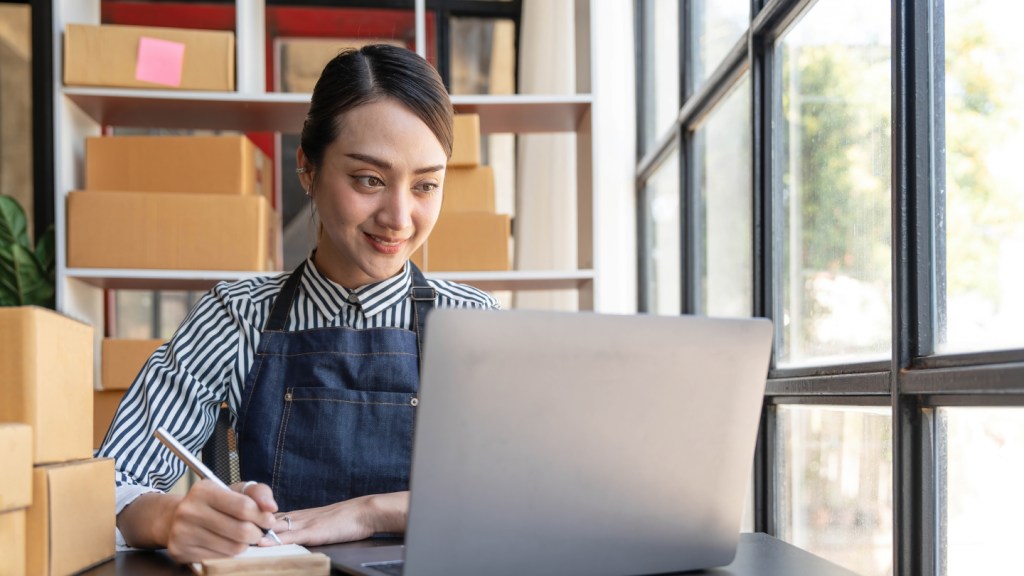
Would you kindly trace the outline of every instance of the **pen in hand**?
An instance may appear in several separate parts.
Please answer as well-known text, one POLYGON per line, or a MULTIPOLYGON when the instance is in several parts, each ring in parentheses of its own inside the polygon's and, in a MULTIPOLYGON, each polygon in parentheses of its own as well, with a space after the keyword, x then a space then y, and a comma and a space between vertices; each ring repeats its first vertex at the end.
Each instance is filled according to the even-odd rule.
MULTIPOLYGON (((225 484, 208 468, 163 427, 158 427, 154 432, 154 436, 164 444, 178 457, 198 476, 202 479, 207 479, 223 489, 230 491, 230 488, 225 484)), ((273 540, 278 544, 283 544, 272 529, 264 529, 260 527, 265 535, 273 540)))

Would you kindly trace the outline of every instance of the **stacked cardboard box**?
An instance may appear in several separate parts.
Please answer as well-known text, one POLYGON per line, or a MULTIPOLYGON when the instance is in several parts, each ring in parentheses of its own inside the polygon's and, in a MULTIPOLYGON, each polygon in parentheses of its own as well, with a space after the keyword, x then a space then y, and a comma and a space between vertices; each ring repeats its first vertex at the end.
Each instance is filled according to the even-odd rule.
POLYGON ((26 508, 32 504, 32 431, 30 425, 19 423, 0 423, 0 454, 3 464, 0 468, 0 556, 4 564, 0 569, 1 574, 26 574, 26 508))
POLYGON ((5 536, 10 529, 14 537, 0 545, 0 558, 24 558, 22 573, 48 575, 75 573, 114 555, 114 469, 112 459, 93 459, 88 432, 92 427, 93 361, 93 328, 41 307, 0 308, 0 399, 0 422, 22 424, 0 428, 0 454, 5 457, 0 508, 29 506, 20 512, 0 514, 5 536), (25 499, 25 459, 30 467, 31 498, 25 499), (21 544, 15 541, 23 524, 21 544), (22 548, 21 556, 7 547, 22 548))
POLYGON ((273 190, 270 159, 244 136, 113 136, 88 138, 86 145, 86 190, 68 194, 68 261, 70 267, 264 271, 280 269, 280 221, 270 203, 273 190))
POLYGON ((123 339, 107 338, 102 341, 100 362, 101 366, 100 389, 94 390, 93 417, 93 448, 98 449, 104 439, 122 398, 150 356, 164 341, 159 339, 123 339))
POLYGON ((136 26, 68 24, 64 35, 64 83, 69 86, 94 86, 160 89, 234 91, 234 32, 136 26))
POLYGON ((493 168, 480 165, 480 139, 479 116, 474 113, 455 116, 455 146, 447 167, 443 190, 443 200, 441 214, 429 239, 413 256, 413 261, 425 271, 471 271, 508 270, 510 266, 509 252, 510 220, 508 215, 495 213, 495 189, 493 168))

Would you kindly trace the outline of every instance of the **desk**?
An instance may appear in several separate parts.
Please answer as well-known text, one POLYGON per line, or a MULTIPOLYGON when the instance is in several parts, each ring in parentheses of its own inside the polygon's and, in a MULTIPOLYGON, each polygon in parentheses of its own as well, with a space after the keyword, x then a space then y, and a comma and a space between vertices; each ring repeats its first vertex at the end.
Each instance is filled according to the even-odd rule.
MULTIPOLYGON (((856 576, 854 573, 796 547, 761 533, 741 534, 736 560, 728 566, 710 570, 686 573, 716 576, 856 576)), ((162 576, 191 574, 190 570, 176 563, 163 551, 133 551, 118 553, 114 559, 82 573, 91 576, 162 576)), ((331 551, 348 548, 384 545, 393 545, 401 541, 393 539, 378 539, 351 543, 316 547, 310 549, 330 555, 331 551)))

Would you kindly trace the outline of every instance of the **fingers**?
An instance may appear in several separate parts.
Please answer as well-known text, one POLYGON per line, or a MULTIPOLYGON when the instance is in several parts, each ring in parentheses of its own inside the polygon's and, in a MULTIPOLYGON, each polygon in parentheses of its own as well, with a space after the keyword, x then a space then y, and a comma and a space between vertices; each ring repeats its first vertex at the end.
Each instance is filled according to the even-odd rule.
MULTIPOLYGON (((205 479, 196 483, 176 507, 168 536, 168 550, 175 559, 184 562, 235 555, 243 551, 247 546, 259 542, 264 536, 261 528, 269 528, 276 522, 272 512, 261 509, 261 505, 250 496, 227 490, 205 479)), ((262 486, 267 491, 260 495, 264 502, 268 501, 276 507, 268 487, 262 486)), ((259 486, 251 486, 246 494, 254 493, 259 486)))
POLYGON ((278 506, 272 492, 271 488, 265 484, 252 481, 245 482, 233 485, 232 488, 256 501, 261 510, 271 513, 278 512, 278 506))

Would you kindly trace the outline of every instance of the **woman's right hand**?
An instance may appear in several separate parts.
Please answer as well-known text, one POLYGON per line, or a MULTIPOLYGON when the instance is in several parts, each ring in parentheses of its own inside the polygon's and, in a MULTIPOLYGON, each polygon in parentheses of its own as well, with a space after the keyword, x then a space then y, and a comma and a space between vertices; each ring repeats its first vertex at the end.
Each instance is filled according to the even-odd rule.
POLYGON ((237 483, 228 491, 208 480, 202 480, 193 485, 185 497, 161 493, 144 494, 122 510, 118 517, 118 525, 128 545, 147 548, 165 547, 175 560, 185 563, 235 555, 245 550, 247 546, 257 543, 263 536, 262 528, 272 528, 277 505, 269 486, 255 483, 237 483))
POLYGON ((191 562, 205 559, 237 555, 263 537, 262 529, 274 526, 277 507, 270 488, 265 484, 239 483, 232 486, 232 490, 228 491, 208 480, 201 480, 192 487, 175 509, 168 534, 167 545, 168 552, 179 562, 191 562))

